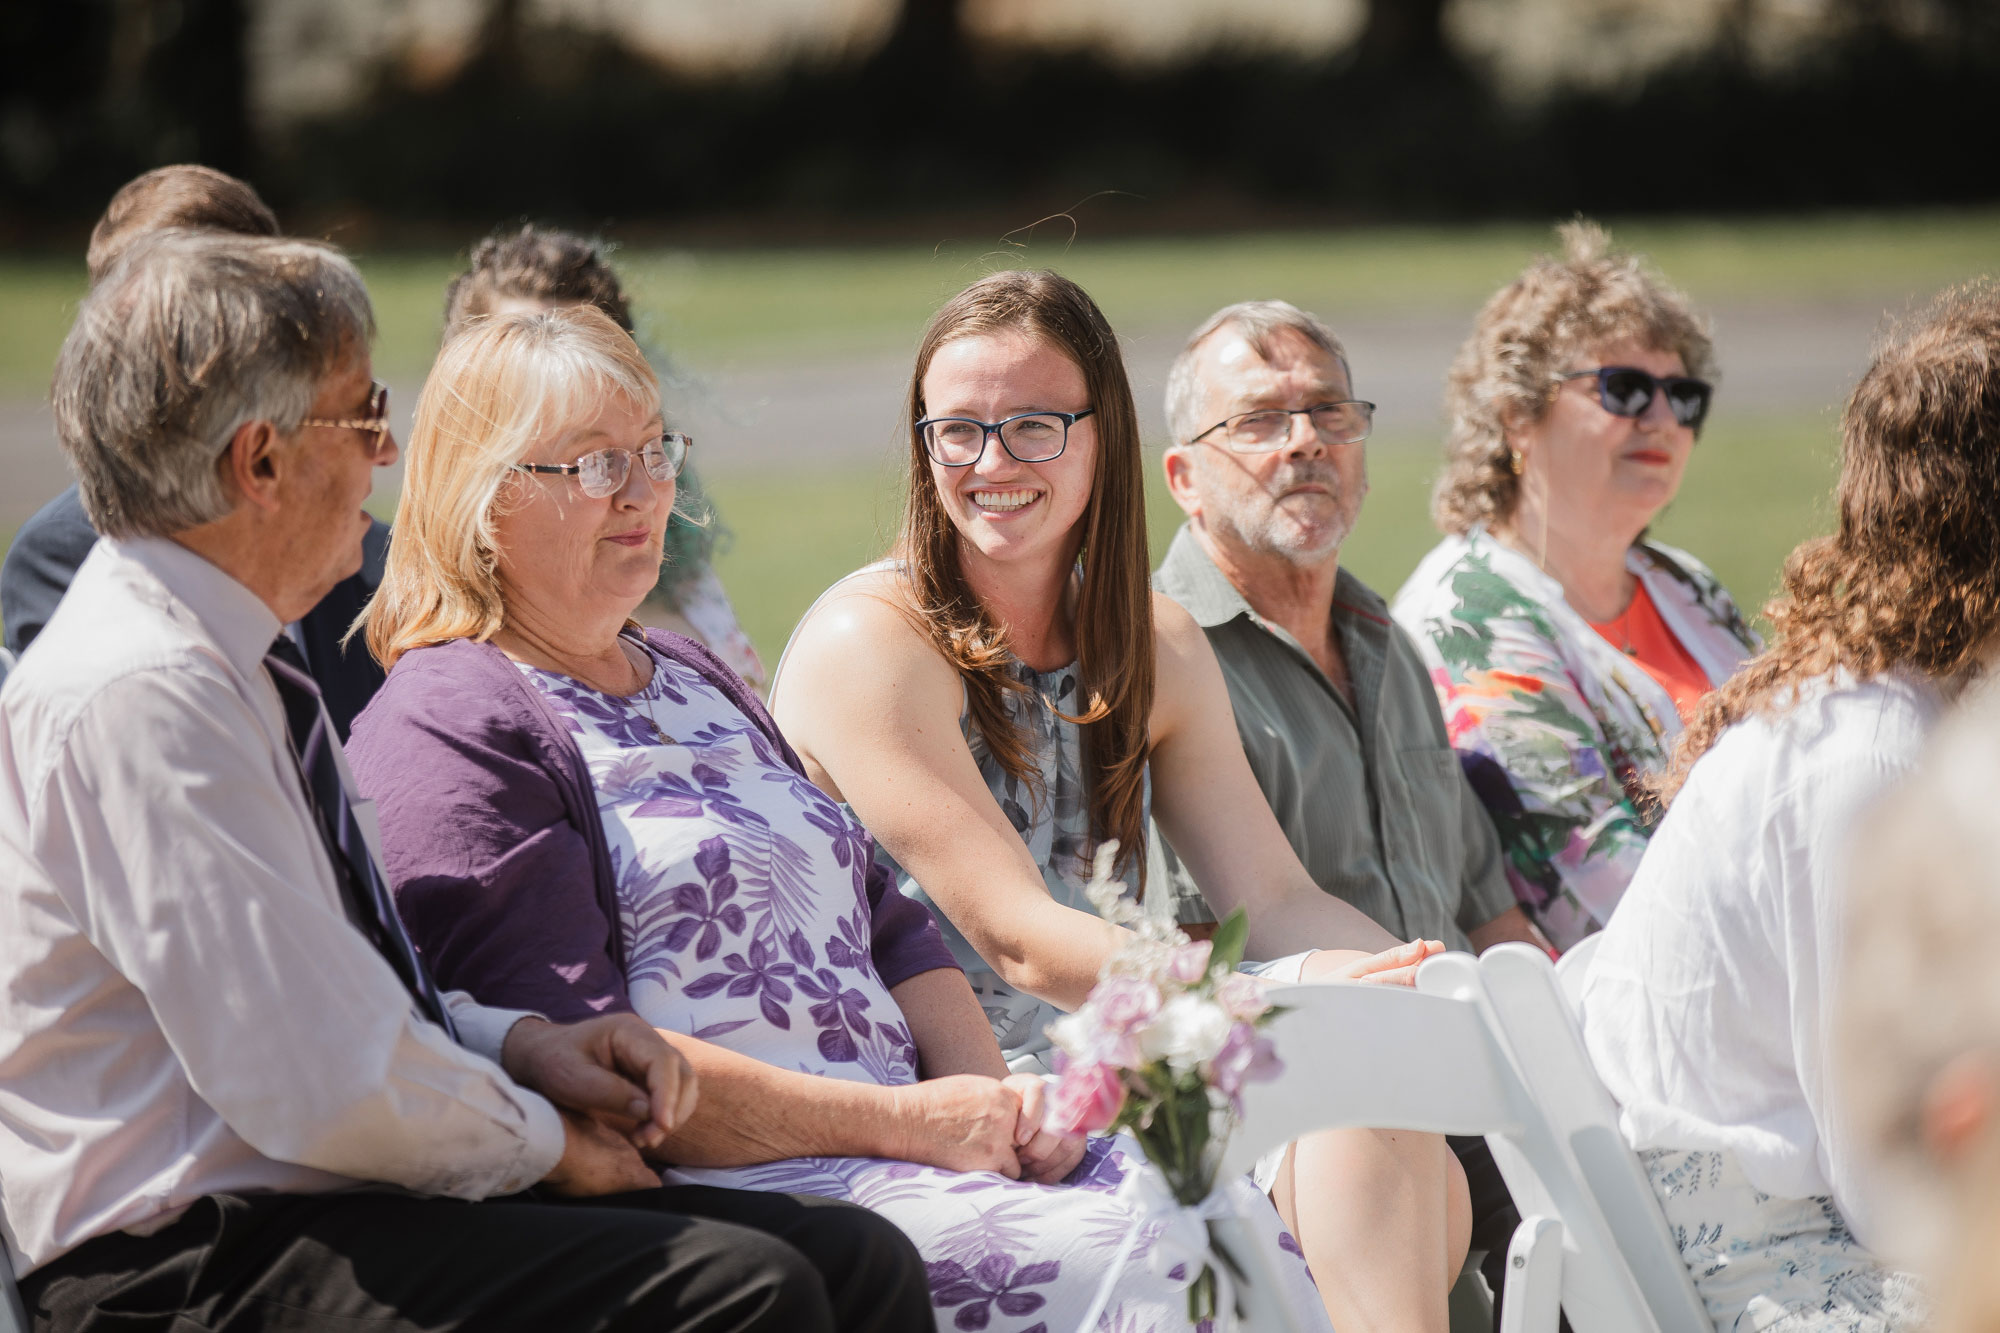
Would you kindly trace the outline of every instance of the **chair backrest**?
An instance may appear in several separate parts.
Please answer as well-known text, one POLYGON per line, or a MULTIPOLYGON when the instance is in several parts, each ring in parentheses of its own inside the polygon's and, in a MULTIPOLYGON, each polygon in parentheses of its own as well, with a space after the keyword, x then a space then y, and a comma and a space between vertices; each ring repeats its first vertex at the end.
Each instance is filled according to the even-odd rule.
MULTIPOLYGON (((1495 946, 1476 965, 1498 1030, 1547 1123, 1565 1149, 1613 1243, 1603 1258, 1627 1270, 1662 1333, 1712 1333, 1713 1325, 1704 1310, 1645 1173, 1620 1132, 1616 1107, 1590 1062, 1572 1004, 1563 993, 1578 988, 1596 936, 1580 956, 1565 955, 1562 982, 1544 952, 1521 943, 1495 946)), ((1579 1333, 1585 1328, 1565 1280, 1564 1305, 1579 1333)))
POLYGON ((1244 1121, 1227 1146, 1222 1168, 1228 1174, 1249 1170, 1261 1154, 1313 1130, 1348 1127, 1399 1128, 1460 1135, 1523 1131, 1536 1108, 1477 1006, 1457 996, 1425 994, 1399 987, 1304 984, 1272 987, 1268 994, 1283 1009, 1268 1031, 1286 1065, 1278 1079, 1244 1088, 1244 1121))
POLYGON ((10 1260, 4 1243, 0 1243, 0 1333, 30 1333, 30 1326, 16 1286, 10 1260))
POLYGON ((1603 939, 1602 932, 1596 932, 1586 936, 1568 949, 1555 962, 1554 969, 1556 978, 1564 998, 1573 1014, 1580 1011, 1583 982, 1591 961, 1603 939))

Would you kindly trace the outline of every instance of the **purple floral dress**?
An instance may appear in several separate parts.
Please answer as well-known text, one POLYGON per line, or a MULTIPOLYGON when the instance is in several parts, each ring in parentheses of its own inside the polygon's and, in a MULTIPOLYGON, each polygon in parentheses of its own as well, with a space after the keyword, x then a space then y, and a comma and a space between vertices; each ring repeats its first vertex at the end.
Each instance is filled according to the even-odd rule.
MULTIPOLYGON (((760 729, 692 670, 656 656, 652 682, 630 698, 610 697, 557 674, 520 668, 572 730, 589 770, 616 872, 631 1002, 643 1018, 787 1069, 891 1087, 916 1082, 916 1055, 906 1020, 873 966, 862 832, 848 815, 782 761, 760 729)), ((1132 1218, 1117 1190, 1138 1150, 1123 1138, 1098 1138, 1068 1181, 1053 1187, 876 1158, 799 1158, 736 1168, 675 1168, 665 1174, 670 1181, 851 1199, 892 1219, 914 1240, 927 1261, 940 1328, 1031 1333, 1072 1333, 1103 1282, 1132 1218)), ((1150 1271, 1151 1229, 1143 1232, 1099 1327, 1122 1332, 1186 1327, 1181 1286, 1150 1271)), ((1298 1252, 1269 1204, 1247 1181, 1236 1182, 1240 1213, 1268 1238, 1303 1328, 1325 1328, 1325 1315, 1298 1252)))

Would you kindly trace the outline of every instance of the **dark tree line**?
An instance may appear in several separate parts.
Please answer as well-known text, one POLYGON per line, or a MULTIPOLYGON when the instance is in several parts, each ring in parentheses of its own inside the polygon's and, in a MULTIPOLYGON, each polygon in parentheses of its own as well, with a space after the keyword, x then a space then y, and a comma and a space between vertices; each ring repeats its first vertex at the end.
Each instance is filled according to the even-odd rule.
POLYGON ((1357 42, 1329 59, 1223 52, 1194 56, 1177 68, 1133 72, 1090 54, 985 49, 966 27, 967 0, 903 0, 880 47, 846 67, 810 64, 719 79, 667 74, 600 33, 539 27, 526 0, 488 0, 472 58, 443 86, 412 86, 391 61, 359 107, 275 141, 257 137, 249 120, 246 32, 256 0, 0 0, 0 222, 89 217, 122 179, 159 162, 196 159, 250 176, 281 209, 459 222, 525 212, 586 222, 763 218, 804 228, 830 217, 1028 216, 1101 191, 1132 198, 1128 220, 1455 216, 1603 209, 1671 210, 1957 202, 2000 196, 1989 162, 2000 159, 2000 4, 1990 0, 1838 0, 1828 39, 1782 72, 1759 68, 1747 51, 1764 0, 1731 0, 1713 47, 1629 87, 1560 94, 1527 109, 1504 101, 1450 46, 1448 10, 1481 0, 1372 0, 1357 42), (1650 153, 1645 170, 1631 168, 1634 144, 1650 153))

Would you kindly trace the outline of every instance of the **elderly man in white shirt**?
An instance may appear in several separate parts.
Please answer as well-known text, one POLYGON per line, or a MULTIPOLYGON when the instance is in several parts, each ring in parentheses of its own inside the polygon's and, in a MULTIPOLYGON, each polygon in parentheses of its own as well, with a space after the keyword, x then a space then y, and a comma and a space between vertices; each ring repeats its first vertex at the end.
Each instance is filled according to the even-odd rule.
POLYGON ((372 315, 358 273, 328 246, 172 232, 135 252, 86 299, 57 366, 57 424, 101 540, 53 620, 0 690, 0 1227, 37 1331, 177 1326, 407 1329, 929 1329, 929 1304, 917 1253, 886 1221, 832 1201, 660 1186, 643 1157, 692 1109, 695 1081, 671 1047, 633 1014, 564 1027, 436 992, 393 916, 365 827, 309 677, 287 670, 273 640, 359 564, 372 471, 398 455, 370 378, 372 315), (539 1186, 542 1197, 469 1205, 539 1186))

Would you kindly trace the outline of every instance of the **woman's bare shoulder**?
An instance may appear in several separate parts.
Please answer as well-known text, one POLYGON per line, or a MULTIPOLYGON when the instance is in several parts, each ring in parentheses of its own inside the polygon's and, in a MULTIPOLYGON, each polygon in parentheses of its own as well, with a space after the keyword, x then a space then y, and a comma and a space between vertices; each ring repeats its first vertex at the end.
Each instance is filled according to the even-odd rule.
POLYGON ((907 706, 913 689, 919 702, 935 695, 957 710, 957 675, 920 627, 905 580, 894 569, 885 568, 854 575, 827 593, 794 632, 774 699, 782 723, 785 703, 843 704, 856 707, 907 706))

